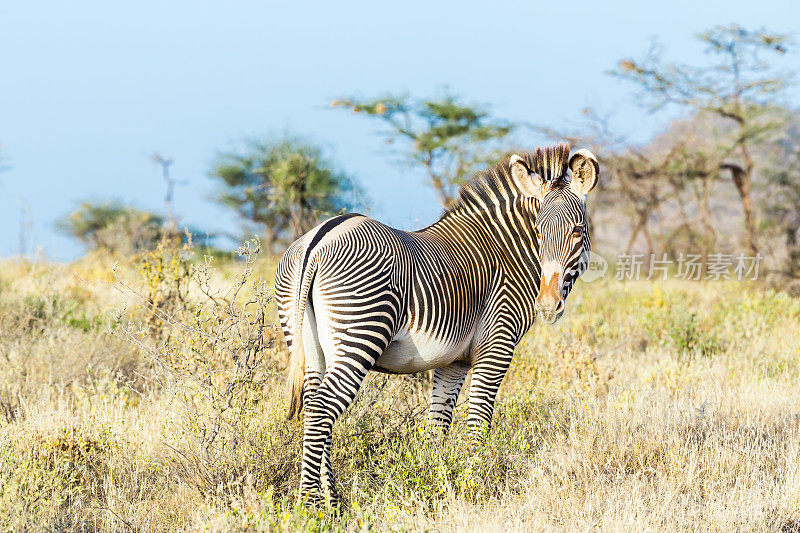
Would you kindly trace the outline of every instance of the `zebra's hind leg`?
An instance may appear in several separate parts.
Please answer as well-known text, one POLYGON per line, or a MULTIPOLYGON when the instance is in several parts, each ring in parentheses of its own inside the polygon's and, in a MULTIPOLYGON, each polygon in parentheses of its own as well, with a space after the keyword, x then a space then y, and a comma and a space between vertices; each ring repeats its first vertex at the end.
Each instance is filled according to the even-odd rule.
MULTIPOLYGON (((329 495, 330 504, 335 507, 337 498, 337 494, 331 466, 330 457, 331 435, 329 435, 324 444, 323 457, 320 466, 320 490, 319 494, 309 494, 311 500, 317 499, 321 501, 320 495, 329 495)), ((303 396, 304 406, 307 406, 309 401, 317 392, 322 382, 323 373, 307 367, 304 381, 303 392, 303 396)), ((310 503, 319 503, 313 501, 310 503)))
POLYGON ((305 365, 302 395, 304 404, 312 397, 320 386, 325 373, 326 366, 324 354, 317 331, 316 315, 314 312, 313 302, 306 305, 303 323, 303 342, 305 353, 305 365))
POLYGON ((338 501, 330 459, 331 438, 335 421, 353 401, 368 370, 350 360, 333 363, 327 370, 321 383, 305 405, 303 450, 300 491, 302 497, 307 495, 311 504, 320 504, 326 500, 334 508, 338 501))
POLYGON ((455 362, 445 367, 437 368, 434 373, 428 422, 429 428, 437 434, 446 434, 452 422, 454 408, 470 366, 467 362, 455 362))

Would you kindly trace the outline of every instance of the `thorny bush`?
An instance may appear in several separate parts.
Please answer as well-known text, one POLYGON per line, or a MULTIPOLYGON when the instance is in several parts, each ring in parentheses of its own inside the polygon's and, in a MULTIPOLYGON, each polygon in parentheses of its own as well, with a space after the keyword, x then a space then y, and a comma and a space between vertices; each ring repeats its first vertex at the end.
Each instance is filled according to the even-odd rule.
POLYGON ((226 493, 246 480, 268 485, 285 485, 293 463, 290 443, 296 441, 293 428, 278 417, 265 415, 276 405, 264 405, 263 388, 277 385, 281 379, 276 358, 272 357, 276 332, 267 315, 272 296, 267 280, 254 274, 253 266, 260 251, 259 240, 251 240, 237 250, 242 259, 237 273, 220 284, 212 256, 205 256, 196 263, 190 245, 177 246, 167 241, 141 257, 139 271, 145 288, 137 288, 123 281, 115 268, 115 287, 134 305, 115 314, 115 331, 148 354, 152 366, 150 379, 177 403, 180 413, 178 430, 186 440, 175 445, 175 468, 184 480, 204 493, 226 493), (279 450, 265 458, 265 449, 279 450), (266 418, 275 427, 264 428, 266 418))

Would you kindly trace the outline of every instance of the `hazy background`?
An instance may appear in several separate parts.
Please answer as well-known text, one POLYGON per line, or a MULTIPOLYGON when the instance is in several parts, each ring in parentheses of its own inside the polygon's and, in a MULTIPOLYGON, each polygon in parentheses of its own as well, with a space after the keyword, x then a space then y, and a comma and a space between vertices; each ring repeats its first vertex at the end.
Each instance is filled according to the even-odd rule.
MULTIPOLYGON (((27 249, 52 259, 69 260, 83 251, 77 242, 56 233, 52 223, 83 200, 121 198, 142 209, 163 209, 164 183, 150 156, 155 149, 174 159, 173 176, 184 183, 176 189, 175 203, 182 222, 213 230, 236 231, 234 214, 210 200, 214 185, 207 175, 215 154, 245 137, 290 131, 324 146, 341 169, 359 178, 370 198, 374 217, 406 229, 432 223, 441 209, 419 170, 400 166, 376 133, 380 125, 328 107, 331 100, 342 95, 367 96, 406 90, 418 97, 436 96, 446 88, 470 101, 488 105, 496 117, 562 128, 577 124, 585 105, 614 114, 614 126, 644 141, 666 123, 670 111, 652 116, 631 105, 636 92, 605 74, 621 58, 644 53, 656 35, 671 58, 692 63, 703 62, 702 49, 692 35, 715 25, 734 21, 779 32, 794 32, 800 13, 797 1, 633 2, 508 3, 491 8, 484 2, 321 3, 207 2, 140 2, 129 4, 89 1, 74 3, 5 1, 0 4, 0 156, 9 169, 0 176, 0 256, 18 254, 21 211, 27 209, 32 222, 27 249)), ((799 57, 795 51, 783 58, 784 66, 797 69, 799 57)), ((543 139, 521 132, 523 143, 534 146, 543 139)), ((786 93, 794 107, 800 100, 797 86, 786 93)))

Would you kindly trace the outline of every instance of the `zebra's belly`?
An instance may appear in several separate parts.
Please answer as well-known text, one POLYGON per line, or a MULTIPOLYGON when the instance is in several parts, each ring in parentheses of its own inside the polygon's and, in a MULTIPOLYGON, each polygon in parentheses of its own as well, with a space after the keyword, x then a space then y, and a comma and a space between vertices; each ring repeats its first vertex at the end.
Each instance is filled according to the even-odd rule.
POLYGON ((395 338, 379 358, 375 366, 376 370, 394 373, 413 373, 446 366, 457 360, 467 359, 470 337, 462 340, 446 340, 438 339, 428 335, 406 331, 395 338))

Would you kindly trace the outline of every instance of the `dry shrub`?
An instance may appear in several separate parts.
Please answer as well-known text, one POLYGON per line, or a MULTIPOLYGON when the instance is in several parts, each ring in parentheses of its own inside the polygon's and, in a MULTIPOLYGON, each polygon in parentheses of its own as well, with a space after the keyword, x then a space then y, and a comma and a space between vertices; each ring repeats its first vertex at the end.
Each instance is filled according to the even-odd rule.
POLYGON ((109 458, 120 446, 119 439, 109 431, 79 426, 60 427, 54 432, 36 431, 15 435, 9 439, 3 439, 0 445, 0 477, 3 481, 0 487, 0 526, 5 530, 53 529, 64 530, 96 529, 99 524, 92 504, 103 498, 104 478, 109 472, 109 458))
POLYGON ((170 396, 181 413, 177 441, 171 443, 173 467, 183 481, 205 494, 229 498, 242 492, 244 485, 285 487, 294 475, 299 437, 297 424, 289 424, 277 413, 282 409, 281 398, 264 392, 279 388, 282 376, 274 345, 276 330, 268 318, 273 295, 264 277, 254 275, 253 265, 260 252, 258 240, 244 244, 237 252, 241 258, 238 273, 219 286, 211 256, 194 263, 190 246, 176 247, 168 242, 142 257, 139 270, 144 288, 139 290, 117 278, 116 286, 135 306, 117 313, 117 334, 136 345, 151 361, 153 381, 162 392, 170 396))

